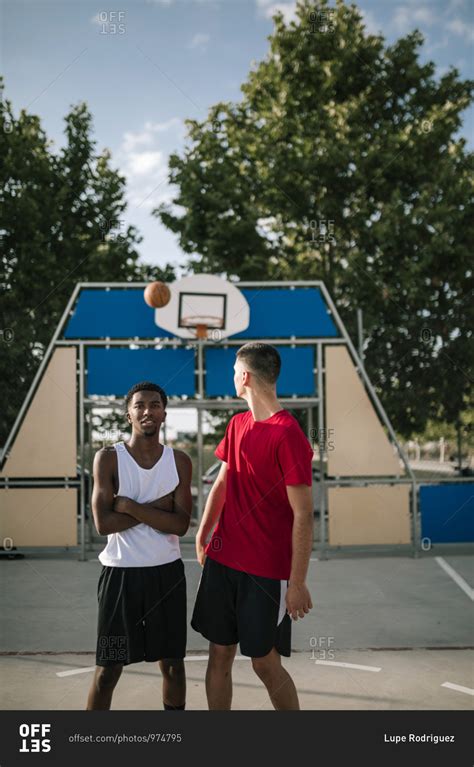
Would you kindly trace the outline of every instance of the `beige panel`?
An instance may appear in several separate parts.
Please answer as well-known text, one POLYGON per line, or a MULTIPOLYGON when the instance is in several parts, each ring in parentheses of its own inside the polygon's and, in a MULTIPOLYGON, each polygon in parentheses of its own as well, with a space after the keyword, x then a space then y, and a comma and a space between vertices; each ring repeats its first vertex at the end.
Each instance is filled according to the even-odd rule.
POLYGON ((371 401, 357 372, 347 349, 342 346, 327 346, 325 359, 326 379, 326 428, 333 431, 328 431, 328 443, 333 443, 333 449, 328 449, 328 474, 334 476, 377 476, 404 475, 399 460, 381 424, 371 401))
POLYGON ((337 546, 352 545, 411 544, 410 502, 410 489, 408 485, 388 486, 380 485, 359 488, 345 487, 328 488, 328 537, 329 545, 337 546))
POLYGON ((11 537, 13 546, 77 546, 77 498, 78 494, 76 489, 52 488, 12 488, 0 490, 0 541, 11 537))
POLYGON ((55 350, 46 369, 10 451, 10 455, 5 464, 0 476, 17 477, 52 477, 75 476, 77 472, 76 465, 77 440, 76 429, 77 402, 76 393, 76 353, 75 348, 64 347, 55 350))

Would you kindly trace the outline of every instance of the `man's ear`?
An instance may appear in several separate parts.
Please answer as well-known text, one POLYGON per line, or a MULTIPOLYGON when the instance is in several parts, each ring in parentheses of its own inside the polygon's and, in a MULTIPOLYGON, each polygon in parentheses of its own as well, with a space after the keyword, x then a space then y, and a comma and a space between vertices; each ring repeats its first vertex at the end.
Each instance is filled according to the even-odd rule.
POLYGON ((126 417, 129 424, 131 424, 132 423, 130 415, 128 411, 127 410, 126 417))
POLYGON ((166 420, 167 412, 165 409, 163 417, 163 423, 166 420))

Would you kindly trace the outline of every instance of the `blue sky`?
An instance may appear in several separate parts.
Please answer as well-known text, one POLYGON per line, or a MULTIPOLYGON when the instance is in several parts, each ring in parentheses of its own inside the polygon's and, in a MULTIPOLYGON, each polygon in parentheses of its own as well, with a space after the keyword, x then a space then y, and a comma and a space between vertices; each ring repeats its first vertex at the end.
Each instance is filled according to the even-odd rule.
MULTIPOLYGON (((145 262, 183 264, 183 257, 175 237, 149 214, 160 202, 171 199, 172 191, 167 183, 167 158, 172 151, 183 147, 185 134, 184 118, 205 119, 209 106, 219 101, 240 100, 240 84, 246 79, 251 63, 265 57, 273 24, 270 16, 277 7, 290 19, 295 3, 269 0, 126 0, 106 3, 72 0, 43 1, 5 0, 2 5, 2 49, 1 72, 5 79, 5 96, 12 101, 15 115, 23 108, 39 115, 46 133, 59 148, 64 142, 64 117, 72 105, 85 99, 94 117, 94 136, 99 150, 107 146, 113 154, 112 163, 127 176, 129 205, 124 222, 134 224, 145 238, 138 248, 145 262)), ((422 60, 434 59, 440 75, 454 64, 465 78, 473 78, 474 0, 433 0, 429 1, 365 0, 358 3, 370 32, 381 31, 389 43, 418 26, 425 36, 422 60)), ((474 108, 464 113, 465 123, 462 131, 473 147, 474 108)))

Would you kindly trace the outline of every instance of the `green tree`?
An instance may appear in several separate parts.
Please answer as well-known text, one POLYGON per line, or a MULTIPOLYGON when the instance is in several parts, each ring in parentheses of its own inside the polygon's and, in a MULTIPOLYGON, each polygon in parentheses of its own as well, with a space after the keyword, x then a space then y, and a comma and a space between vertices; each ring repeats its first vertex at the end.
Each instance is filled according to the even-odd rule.
POLYGON ((162 205, 153 213, 177 235, 194 271, 220 273, 245 279, 322 279, 333 296, 352 337, 356 335, 356 308, 363 308, 366 337, 365 365, 386 408, 401 435, 421 430, 430 416, 456 422, 472 400, 472 259, 470 251, 474 226, 473 176, 474 158, 460 134, 462 111, 471 103, 474 81, 461 79, 455 67, 437 79, 434 64, 418 61, 423 38, 417 30, 387 46, 383 37, 367 34, 358 7, 337 0, 336 7, 299 0, 296 20, 288 23, 277 13, 267 56, 250 71, 239 103, 217 103, 203 122, 188 120, 189 143, 183 153, 170 156, 169 176, 178 191, 171 205, 162 205))
POLYGON ((107 149, 98 154, 91 136, 92 119, 86 105, 82 103, 73 107, 65 119, 66 144, 58 154, 54 153, 38 117, 22 110, 18 118, 13 115, 11 102, 2 98, 0 102, 0 152, 1 158, 0 227, 2 307, 1 316, 0 394, 3 405, 0 417, 0 439, 3 443, 74 287, 78 281, 125 281, 174 278, 173 269, 168 264, 164 270, 139 264, 137 246, 142 239, 134 226, 124 226, 125 199, 125 178, 110 165, 111 155, 107 149))

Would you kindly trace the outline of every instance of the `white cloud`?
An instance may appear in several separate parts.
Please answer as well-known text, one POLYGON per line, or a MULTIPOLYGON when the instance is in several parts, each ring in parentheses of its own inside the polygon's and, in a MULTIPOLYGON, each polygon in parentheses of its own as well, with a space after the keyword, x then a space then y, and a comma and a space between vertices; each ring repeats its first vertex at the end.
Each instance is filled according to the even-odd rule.
POLYGON ((149 121, 146 122, 142 131, 134 132, 125 132, 122 148, 125 153, 130 153, 134 151, 137 146, 152 146, 155 140, 155 134, 163 133, 173 128, 179 131, 182 126, 182 121, 178 118, 173 118, 162 123, 153 123, 149 121))
POLYGON ((474 24, 467 22, 463 21, 459 18, 455 18, 447 23, 447 28, 452 32, 457 35, 465 38, 469 42, 474 42, 474 24))
POLYGON ((131 208, 140 208, 144 210, 151 210, 163 201, 169 199, 170 193, 167 177, 168 170, 167 165, 168 159, 166 153, 159 151, 133 152, 121 158, 120 164, 127 181, 127 197, 131 208))
POLYGON ((125 152, 129 153, 133 152, 136 147, 142 145, 151 145, 153 138, 151 132, 146 128, 141 132, 134 133, 132 132, 125 132, 124 139, 122 147, 125 152))
POLYGON ((437 21, 437 17, 433 10, 427 6, 415 7, 405 5, 397 7, 392 18, 392 25, 396 28, 399 33, 404 33, 422 24, 429 26, 433 25, 437 21))
POLYGON ((146 121, 142 129, 135 131, 126 131, 117 154, 117 158, 121 171, 125 175, 127 182, 127 197, 131 208, 139 208, 144 211, 153 209, 160 203, 171 199, 172 193, 168 180, 168 148, 176 148, 182 141, 184 137, 184 126, 182 120, 176 117, 160 123, 146 121))
POLYGON ((194 49, 198 49, 204 52, 207 48, 207 44, 210 39, 210 35, 208 34, 198 33, 193 36, 187 48, 194 49))
MULTIPOLYGON (((427 6, 418 6, 407 4, 401 5, 396 8, 391 20, 391 24, 397 32, 403 34, 417 27, 436 27, 463 38, 467 43, 474 42, 474 24, 457 16, 450 17, 453 12, 465 8, 465 0, 451 0, 450 4, 443 12, 442 16, 438 15, 434 9, 427 6), (448 22, 445 18, 450 18, 448 22)), ((448 41, 444 36, 441 41, 428 46, 428 53, 447 47, 448 41)))
POLYGON ((128 171, 131 176, 142 176, 154 172, 163 168, 164 160, 164 154, 160 151, 146 151, 144 152, 133 152, 128 155, 128 171))
POLYGON ((296 19, 296 2, 273 2, 273 0, 256 0, 259 13, 267 18, 272 18, 277 11, 281 12, 286 23, 296 19))
MULTIPOLYGON (((157 123, 153 125, 153 129, 157 132, 165 132, 173 128, 177 128, 178 126, 181 128, 183 127, 183 123, 180 118, 174 117, 162 123, 157 123)), ((146 123, 147 126, 150 123, 146 123)))

